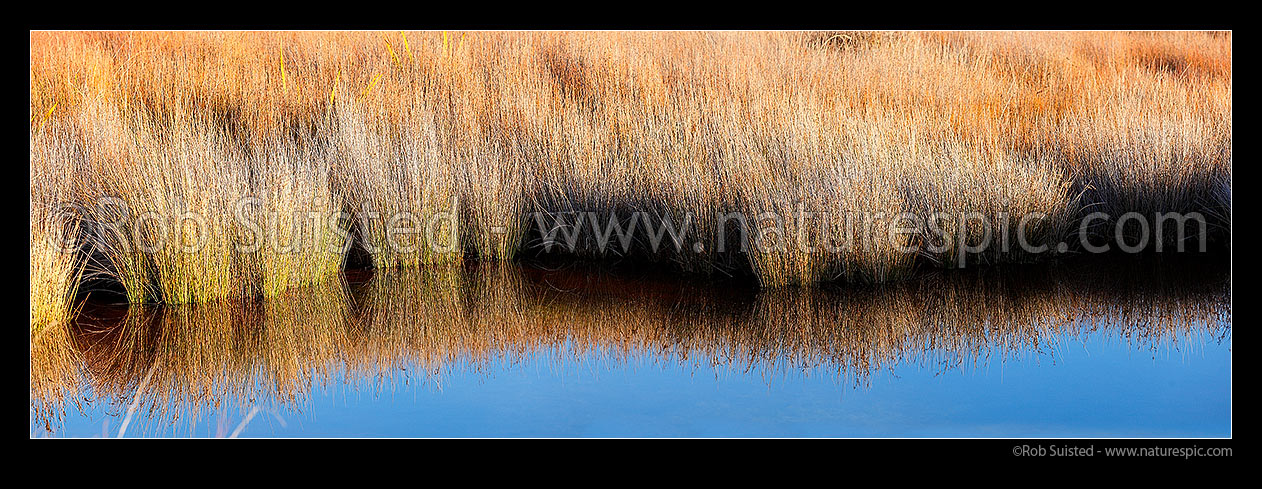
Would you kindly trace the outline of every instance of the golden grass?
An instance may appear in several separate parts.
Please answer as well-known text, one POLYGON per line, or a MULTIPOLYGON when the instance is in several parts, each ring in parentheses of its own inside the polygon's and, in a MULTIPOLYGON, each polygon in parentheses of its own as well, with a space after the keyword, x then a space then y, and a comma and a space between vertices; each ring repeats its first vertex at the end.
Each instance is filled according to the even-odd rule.
MULTIPOLYGON (((30 319, 32 337, 43 328, 65 326, 72 317, 71 300, 77 291, 84 265, 84 261, 77 249, 80 224, 72 211, 74 180, 70 172, 71 155, 66 153, 68 148, 58 145, 35 145, 36 135, 33 131, 31 141, 31 167, 30 240, 31 250, 30 273, 30 319)), ((32 130, 43 131, 41 127, 32 130)))
MULTIPOLYGON (((273 295, 335 274, 342 257, 313 251, 248 257, 231 249, 231 240, 245 233, 232 219, 230 204, 243 193, 265 196, 257 212, 348 211, 352 237, 323 231, 313 241, 340 245, 358 239, 379 269, 470 259, 503 260, 519 257, 534 240, 528 212, 598 211, 602 217, 635 210, 678 220, 689 212, 697 229, 713 230, 726 213, 790 212, 798 206, 839 216, 860 213, 976 212, 999 220, 1034 211, 1050 216, 1033 237, 1034 244, 1056 244, 1083 212, 1173 211, 1225 216, 1231 201, 1231 34, 1174 32, 688 33, 313 32, 31 33, 32 186, 73 185, 82 203, 113 195, 133 210, 171 218, 190 211, 210 216, 211 240, 199 253, 180 253, 174 240, 152 253, 134 253, 132 239, 87 232, 102 258, 102 270, 123 284, 131 301, 198 302, 233 296, 273 295), (423 218, 450 211, 433 243, 414 235, 411 250, 383 246, 385 222, 364 220, 363 208, 387 215, 405 210, 423 218), (54 163, 70 169, 54 174, 35 167, 54 163)), ((650 253, 638 235, 636 257, 702 273, 753 273, 764 286, 843 280, 881 282, 904 276, 919 264, 950 266, 956 249, 929 251, 923 239, 871 240, 835 251, 787 246, 721 254, 711 232, 696 247, 650 253)), ((824 225, 801 231, 811 243, 854 241, 853 231, 824 225)), ((1038 259, 1024 254, 991 252, 971 258, 983 263, 1038 259)), ((60 271, 55 259, 32 247, 32 284, 40 266, 60 271)), ((952 241, 981 239, 970 225, 947 228, 952 241)), ((610 258, 585 237, 578 256, 610 258)), ((91 211, 84 225, 114 219, 107 211, 91 211)), ((32 192, 33 209, 50 197, 32 192)))

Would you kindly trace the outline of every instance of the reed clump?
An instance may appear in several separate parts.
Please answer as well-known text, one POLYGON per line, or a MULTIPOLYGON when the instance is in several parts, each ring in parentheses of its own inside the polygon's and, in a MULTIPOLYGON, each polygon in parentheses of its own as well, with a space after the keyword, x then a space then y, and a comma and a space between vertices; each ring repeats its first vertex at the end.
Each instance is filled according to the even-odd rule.
MULTIPOLYGON (((32 337, 45 327, 64 327, 72 318, 72 300, 77 292, 85 262, 79 249, 82 244, 79 235, 81 223, 74 210, 74 180, 69 163, 73 157, 72 149, 60 144, 36 145, 34 132, 31 139, 30 238, 31 251, 30 264, 30 316, 32 337)), ((35 129, 42 132, 46 128, 35 129)))
MULTIPOLYGON (((899 213, 978 214, 999 223, 1036 212, 1047 217, 1030 228, 1031 244, 1056 245, 1088 212, 1199 212, 1211 218, 1210 241, 1228 241, 1231 167, 1231 37, 1224 33, 1022 32, 956 33, 570 33, 560 32, 46 33, 31 34, 32 188, 63 178, 87 211, 80 224, 98 272, 114 277, 132 302, 202 302, 233 296, 268 296, 336 274, 343 258, 314 248, 363 249, 380 270, 468 260, 510 260, 537 252, 546 230, 577 228, 577 212, 628 225, 631 212, 691 226, 688 240, 656 247, 644 225, 631 234, 629 247, 607 247, 588 228, 563 255, 600 260, 635 259, 704 274, 753 274, 764 287, 838 280, 881 282, 902 278, 917 267, 1038 260, 1054 255, 992 250, 958 261, 958 248, 1013 238, 1012 231, 986 234, 969 222, 944 223, 943 244, 923 230, 881 240, 842 224, 842 216, 871 215, 869 225, 886 228, 899 213), (261 195, 257 215, 321 214, 335 225, 320 226, 293 252, 246 257, 230 245, 255 233, 232 217, 241 195, 261 195), (187 212, 205 216, 210 239, 197 253, 180 252, 188 233, 173 224, 164 243, 150 252, 133 252, 154 230, 119 237, 107 231, 120 213, 95 203, 112 196, 131 212, 175 223, 187 212), (734 212, 748 218, 740 238, 715 234, 734 212), (786 222, 796 209, 832 216, 829 222, 786 222), (419 230, 387 243, 397 225, 419 230), (48 172, 36 165, 61 165, 70 171, 48 172), (540 226, 532 212, 554 217, 540 226)), ((292 218, 280 217, 272 241, 291 242, 292 218)), ((53 197, 32 193, 33 209, 53 197)))

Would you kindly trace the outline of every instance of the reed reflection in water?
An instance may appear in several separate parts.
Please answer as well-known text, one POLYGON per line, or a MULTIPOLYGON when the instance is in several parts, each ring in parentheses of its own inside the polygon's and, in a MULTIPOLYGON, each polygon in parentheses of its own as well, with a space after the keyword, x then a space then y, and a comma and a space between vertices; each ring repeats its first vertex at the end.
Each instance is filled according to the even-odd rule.
POLYGON ((784 288, 761 291, 740 286, 617 275, 576 269, 548 271, 511 264, 443 267, 378 273, 366 280, 294 290, 268 301, 211 303, 173 307, 86 307, 76 324, 51 328, 32 338, 31 378, 33 422, 54 430, 67 409, 81 409, 85 403, 103 403, 122 420, 121 432, 133 417, 146 419, 148 425, 194 424, 209 413, 226 409, 279 411, 302 408, 315 385, 367 383, 388 391, 396 380, 431 382, 454 370, 478 370, 539 355, 626 362, 648 357, 667 363, 699 363, 766 375, 827 371, 843 382, 864 385, 873 373, 910 362, 941 370, 966 369, 1016 356, 1045 354, 1055 342, 1096 333, 1125 339, 1136 349, 1183 349, 1207 341, 1220 341, 1231 333, 1230 276, 1225 267, 1144 262, 1119 269, 1098 264, 933 273, 913 281, 871 288, 784 288))

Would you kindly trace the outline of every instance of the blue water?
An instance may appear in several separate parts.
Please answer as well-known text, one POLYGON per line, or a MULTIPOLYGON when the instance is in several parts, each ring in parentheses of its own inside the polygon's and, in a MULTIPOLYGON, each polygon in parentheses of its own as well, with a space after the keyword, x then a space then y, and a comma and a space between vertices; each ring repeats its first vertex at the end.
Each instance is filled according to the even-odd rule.
MULTIPOLYGON (((1001 359, 998 354, 963 367, 942 367, 907 361, 862 379, 840 378, 832 371, 783 368, 768 372, 641 353, 624 362, 596 354, 537 353, 518 360, 483 364, 478 372, 456 367, 434 379, 400 372, 384 384, 368 378, 343 385, 340 377, 315 387, 300 408, 263 408, 242 426, 250 406, 233 406, 194 424, 132 421, 128 436, 228 436, 240 425, 239 436, 366 437, 786 437, 1225 437, 1231 435, 1231 339, 1229 328, 1224 338, 1186 337, 1159 346, 1128 344, 1125 339, 1103 333, 1058 338, 1040 352, 1027 352, 1001 359)), ((95 405, 83 413, 71 412, 53 435, 31 426, 33 436, 81 437, 116 436, 125 407, 95 405)))

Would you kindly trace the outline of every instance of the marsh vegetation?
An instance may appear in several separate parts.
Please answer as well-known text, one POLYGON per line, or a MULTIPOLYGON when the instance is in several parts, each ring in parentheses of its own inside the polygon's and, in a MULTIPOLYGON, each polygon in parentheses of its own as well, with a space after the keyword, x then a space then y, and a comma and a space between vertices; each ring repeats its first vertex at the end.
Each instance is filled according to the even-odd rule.
MULTIPOLYGON (((93 277, 113 284, 133 303, 196 303, 230 298, 278 296, 288 289, 335 281, 353 249, 376 269, 412 269, 442 263, 515 260, 538 253, 528 213, 594 212, 611 220, 635 211, 669 220, 688 214, 699 228, 715 228, 729 212, 788 214, 800 206, 842 214, 977 213, 999 223, 1034 213, 1045 216, 1027 237, 1036 244, 1057 245, 1085 212, 1195 212, 1207 216, 1209 242, 1221 248, 1229 239, 1231 156, 1231 33, 1015 32, 832 33, 748 32, 510 32, 32 32, 31 37, 31 330, 69 320, 78 284, 93 277), (301 240, 312 248, 239 250, 236 242, 255 233, 235 219, 241 211, 266 222, 268 243, 294 243, 300 233, 291 216, 311 213, 340 216, 348 233, 320 227, 301 240), (361 214, 402 212, 425 216, 449 211, 436 244, 417 234, 410 248, 383 246, 387 224, 361 214), (140 214, 166 224, 120 234, 108 225, 140 214), (189 253, 185 215, 200 215, 204 245, 189 253), (236 203, 247 194, 256 200, 244 211, 236 203)), ((792 247, 733 251, 706 237, 686 248, 648 248, 639 234, 626 252, 611 253, 585 239, 565 253, 570 259, 633 260, 698 275, 745 275, 766 287, 836 281, 857 283, 888 282, 922 268, 957 266, 953 247, 934 248, 920 235, 875 242, 838 225, 792 229, 783 232, 819 243, 846 242, 853 246, 805 251, 792 247)), ((1041 261, 1073 250, 1054 249, 1045 255, 993 251, 970 257, 970 264, 1041 261)), ((949 244, 1008 239, 964 223, 944 228, 949 244)))
POLYGON ((1141 348, 1174 348, 1229 336, 1232 148, 1231 33, 1217 32, 440 32, 31 32, 30 45, 30 311, 32 423, 54 428, 67 412, 95 402, 170 424, 228 403, 300 407, 318 384, 442 376, 446 372, 539 355, 698 362, 743 371, 826 371, 855 384, 906 361, 948 371, 1043 351, 1049 341, 1091 335, 1123 338, 1141 348), (1111 239, 1138 244, 1139 255, 1200 243, 1193 257, 1095 255, 1085 245, 1111 239), (1198 227, 1148 239, 1166 215, 1197 216, 1198 227), (900 226, 901 215, 954 217, 898 234, 870 231, 900 226), (662 225, 693 228, 686 241, 662 237, 662 225), (784 219, 805 212, 863 222, 784 219), (611 241, 601 224, 627 231, 611 241), (569 237, 568 246, 551 246, 558 231, 569 237), (397 235, 400 224, 424 231, 397 235))

